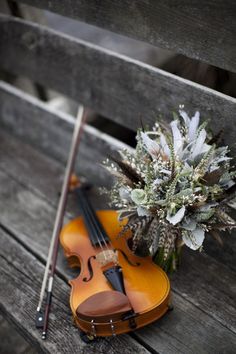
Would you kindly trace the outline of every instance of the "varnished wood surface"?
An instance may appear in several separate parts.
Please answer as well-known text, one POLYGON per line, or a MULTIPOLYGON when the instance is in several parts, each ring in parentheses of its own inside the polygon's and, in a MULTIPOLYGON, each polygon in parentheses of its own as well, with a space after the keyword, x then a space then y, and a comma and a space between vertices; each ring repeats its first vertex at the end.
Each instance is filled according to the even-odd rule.
POLYGON ((108 118, 113 120, 134 130, 140 125, 140 116, 144 122, 152 124, 160 115, 172 120, 172 112, 178 110, 179 105, 183 104, 192 114, 196 110, 200 110, 203 117, 212 121, 212 129, 217 121, 218 128, 224 127, 229 142, 233 142, 235 134, 234 122, 236 107, 236 99, 187 80, 183 79, 159 69, 87 42, 54 31, 45 27, 36 25, 26 21, 0 15, 0 52, 5 54, 0 56, 0 67, 13 73, 27 77, 40 84, 58 91, 87 106, 108 118))
MULTIPOLYGON (((121 267, 124 281, 125 292, 133 310, 138 315, 135 319, 137 329, 153 322, 161 317, 168 311, 168 307, 170 296, 170 282, 165 272, 159 267, 152 262, 151 257, 139 257, 133 254, 127 244, 128 235, 126 234, 122 239, 117 239, 117 235, 122 231, 122 223, 117 220, 117 212, 113 210, 102 210, 97 212, 97 216, 111 242, 107 247, 110 250, 116 250, 118 263, 121 267)), ((104 276, 99 260, 99 256, 105 259, 105 267, 107 262, 103 252, 107 252, 106 246, 95 248, 92 245, 83 218, 76 218, 64 226, 60 236, 60 243, 68 259, 71 256, 79 262, 81 266, 81 271, 80 275, 70 281, 71 288, 70 305, 74 316, 83 330, 91 332, 91 325, 88 320, 86 325, 76 313, 78 307, 90 297, 102 292, 111 292, 112 288, 104 276), (90 272, 88 266, 89 258, 96 256, 98 258, 91 261, 92 277, 88 283, 83 280, 90 277, 90 272)), ((123 321, 117 318, 113 325, 118 334, 130 332, 129 320, 123 321)), ((110 326, 106 326, 109 321, 107 317, 105 326, 101 325, 96 326, 98 333, 102 336, 113 335, 110 326)), ((99 312, 99 302, 97 311, 99 312)), ((124 226, 126 221, 123 221, 124 226)))
POLYGON ((236 9, 235 2, 230 0, 201 1, 157 0, 115 0, 117 1, 107 0, 100 2, 96 0, 73 0, 69 1, 65 0, 17 0, 37 7, 53 11, 65 16, 70 17, 128 36, 183 54, 189 57, 205 61, 213 65, 227 69, 231 71, 236 71, 236 55, 235 50, 236 28, 235 21, 236 9))
MULTIPOLYGON (((9 252, 1 254, 1 269, 6 269, 4 276, 4 285, 1 289, 0 299, 3 312, 15 323, 34 345, 42 345, 37 336, 32 324, 34 307, 43 270, 41 261, 45 261, 54 219, 57 200, 63 173, 63 167, 58 163, 15 138, 0 131, 0 222, 8 234, 0 238, 9 252), (17 289, 21 306, 17 306, 13 289, 17 289), (8 285, 10 275, 7 275, 10 268, 12 282, 8 285), (20 268, 25 261, 31 265, 20 268), (25 285, 27 290, 23 291, 25 285)), ((236 346, 235 303, 235 272, 225 266, 218 260, 206 255, 202 255, 196 252, 191 254, 187 252, 183 260, 182 270, 173 278, 173 295, 175 310, 156 323, 135 333, 134 337, 160 354, 173 353, 233 353, 236 346)), ((77 343, 82 352, 88 350, 81 346, 74 331, 71 321, 67 297, 69 293, 69 288, 66 284, 66 279, 74 277, 75 273, 69 272, 64 258, 60 253, 55 291, 56 297, 54 303, 55 315, 52 319, 62 318, 59 330, 62 337, 55 333, 57 343, 48 341, 42 349, 45 353, 52 349, 62 352, 65 344, 61 345, 61 340, 65 341, 64 335, 77 343), (62 300, 58 303, 59 295, 62 300)), ((133 353, 130 348, 136 344, 126 337, 122 337, 113 342, 102 342, 99 351, 104 352, 112 350, 116 353, 124 352, 126 346, 127 353, 133 353)), ((68 207, 67 219, 77 214, 78 210, 75 197, 71 196, 68 207)), ((52 325, 50 333, 50 339, 55 330, 52 325)), ((136 352, 145 350, 137 345, 136 352)), ((96 352, 92 345, 89 353, 96 352)), ((104 204, 100 198, 100 205, 104 204)))

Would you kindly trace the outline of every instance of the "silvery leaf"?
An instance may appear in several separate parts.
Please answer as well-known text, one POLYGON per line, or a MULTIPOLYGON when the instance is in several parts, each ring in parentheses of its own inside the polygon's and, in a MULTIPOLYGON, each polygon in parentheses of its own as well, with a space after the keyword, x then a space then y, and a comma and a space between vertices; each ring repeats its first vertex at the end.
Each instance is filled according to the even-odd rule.
POLYGON ((202 129, 200 132, 198 137, 197 138, 193 148, 192 154, 192 158, 195 159, 195 157, 202 153, 203 146, 206 138, 206 134, 207 136, 205 129, 202 129))
POLYGON ((188 136, 190 142, 194 140, 195 138, 196 133, 198 128, 199 122, 200 112, 199 114, 198 110, 192 118, 189 125, 188 136))
POLYGON ((205 143, 204 143, 201 150, 201 153, 204 154, 210 150, 211 146, 205 143))
POLYGON ((165 199, 160 200, 156 201, 156 204, 162 206, 163 206, 167 205, 168 201, 165 199))
POLYGON ((163 181, 163 179, 157 178, 156 178, 153 183, 155 185, 160 185, 163 181))
POLYGON ((184 206, 180 208, 175 215, 170 215, 169 211, 166 218, 171 224, 175 225, 180 222, 183 218, 185 213, 185 206, 184 206))
POLYGON ((220 204, 216 202, 211 202, 209 203, 204 205, 197 209, 200 211, 206 211, 210 210, 210 209, 215 207, 216 206, 220 204))
POLYGON ((236 184, 235 183, 233 180, 228 180, 230 181, 223 183, 225 184, 221 184, 224 188, 228 189, 236 184))
POLYGON ((182 237, 184 242, 187 246, 193 250, 197 250, 201 246, 203 242, 205 237, 205 233, 203 229, 199 227, 198 226, 195 230, 191 231, 188 233, 184 233, 182 237))
POLYGON ((141 137, 144 145, 147 151, 153 158, 157 158, 157 155, 158 157, 160 151, 160 147, 159 144, 150 138, 149 137, 146 133, 142 132, 141 133, 141 137))
POLYGON ((137 208, 137 214, 140 216, 150 216, 150 213, 146 208, 139 206, 137 208))
POLYGON ((131 199, 130 193, 127 188, 123 187, 120 187, 119 190, 119 194, 122 200, 123 199, 130 201, 131 199))
POLYGON ((173 140, 174 149, 175 153, 180 155, 182 154, 183 140, 182 136, 178 127, 178 122, 176 119, 174 122, 173 120, 170 124, 172 130, 173 140))
POLYGON ((161 147, 164 152, 165 155, 170 156, 170 150, 166 141, 166 138, 165 137, 161 132, 160 137, 160 143, 161 147))
POLYGON ((146 202, 147 196, 144 190, 142 189, 133 189, 131 193, 131 198, 134 202, 134 203, 138 205, 142 204, 146 202))
POLYGON ((215 202, 213 202, 202 206, 199 208, 198 209, 195 214, 195 217, 197 221, 205 221, 209 219, 213 216, 215 212, 215 207, 219 204, 215 202))
POLYGON ((226 204, 233 209, 235 209, 236 211, 236 199, 234 199, 230 201, 226 204))
POLYGON ((175 197, 180 198, 184 196, 189 196, 193 194, 193 190, 190 188, 186 188, 184 189, 183 189, 179 192, 175 194, 175 197))
POLYGON ((217 159, 217 163, 219 163, 225 161, 231 160, 232 158, 227 156, 223 156, 217 159))
POLYGON ((190 121, 190 119, 188 115, 185 111, 180 109, 179 112, 180 116, 182 117, 184 121, 186 126, 189 127, 190 121))
POLYGON ((164 169, 160 169, 160 172, 164 174, 171 175, 171 171, 168 170, 163 168, 164 169))
POLYGON ((181 227, 182 227, 187 230, 192 231, 196 229, 197 222, 196 221, 196 220, 189 218, 186 217, 182 223, 181 222, 181 227))

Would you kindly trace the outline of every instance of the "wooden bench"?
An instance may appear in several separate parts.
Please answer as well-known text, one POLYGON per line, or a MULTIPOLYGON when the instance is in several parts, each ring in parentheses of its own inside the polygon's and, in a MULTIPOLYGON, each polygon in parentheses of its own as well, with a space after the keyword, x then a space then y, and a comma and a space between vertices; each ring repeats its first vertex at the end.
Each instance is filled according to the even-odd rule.
MULTIPOLYGON (((0 311, 38 351, 46 353, 160 353, 195 353, 236 353, 236 265, 235 261, 236 247, 235 234, 225 235, 222 249, 211 240, 207 240, 204 254, 185 250, 180 270, 171 278, 174 310, 159 321, 134 333, 106 339, 87 345, 82 342, 77 329, 73 325, 68 301, 70 290, 67 281, 76 274, 69 269, 61 251, 59 255, 48 341, 42 341, 34 325, 35 312, 58 200, 74 122, 73 117, 50 109, 46 104, 1 80, 0 89, 0 264, 1 271, 0 311)), ((23 75, 44 86, 55 90, 65 95, 122 125, 134 130, 139 126, 139 115, 148 123, 154 123, 159 112, 170 119, 170 112, 182 104, 191 111, 199 109, 203 116, 211 119, 211 127, 216 131, 223 126, 229 145, 235 142, 236 130, 234 122, 236 110, 236 99, 138 61, 27 21, 0 14, 0 68, 16 75, 23 75)), ((236 30, 234 18, 236 7, 232 1, 198 2, 181 3, 176 1, 108 1, 24 0, 27 4, 56 12, 128 36, 151 43, 228 70, 236 73, 236 30)), ((108 153, 124 146, 123 143, 87 124, 80 147, 76 167, 79 174, 86 175, 95 186, 109 184, 108 177, 99 164, 108 153)), ((78 215, 78 207, 74 197, 70 195, 66 216, 66 220, 78 215)), ((95 189, 91 193, 96 207, 104 208, 106 204, 95 189)))

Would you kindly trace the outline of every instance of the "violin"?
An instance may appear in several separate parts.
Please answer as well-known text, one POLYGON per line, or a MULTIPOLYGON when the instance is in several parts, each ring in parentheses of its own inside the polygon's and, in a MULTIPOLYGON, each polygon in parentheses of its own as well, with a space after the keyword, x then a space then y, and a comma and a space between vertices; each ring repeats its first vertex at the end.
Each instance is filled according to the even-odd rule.
POLYGON ((69 282, 71 286, 70 305, 76 325, 88 336, 110 336, 128 332, 144 326, 158 319, 166 313, 169 308, 170 298, 170 284, 167 275, 161 268, 154 264, 150 256, 142 257, 135 255, 129 247, 129 241, 132 236, 129 232, 121 238, 117 238, 126 221, 118 222, 117 212, 113 210, 103 210, 95 212, 87 196, 86 189, 80 186, 74 190, 78 197, 81 216, 71 221, 63 227, 60 236, 60 242, 71 267, 80 267, 80 275, 69 282))

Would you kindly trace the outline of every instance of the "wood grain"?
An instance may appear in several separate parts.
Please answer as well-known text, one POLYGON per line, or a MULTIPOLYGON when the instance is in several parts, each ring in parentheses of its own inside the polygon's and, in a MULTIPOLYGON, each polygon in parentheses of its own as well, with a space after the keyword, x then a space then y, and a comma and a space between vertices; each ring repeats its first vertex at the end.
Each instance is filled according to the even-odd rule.
MULTIPOLYGON (((173 285, 175 309, 159 322, 136 333, 136 338, 160 353, 211 353, 219 349, 219 352, 232 353, 236 343, 236 326, 234 321, 236 311, 234 302, 235 292, 233 285, 235 281, 235 272, 231 272, 229 269, 210 257, 195 253, 191 256, 188 252, 185 256, 182 270, 173 281, 173 285)), ((38 152, 33 148, 1 132, 0 137, 1 144, 0 149, 0 185, 5 187, 0 189, 0 222, 8 231, 17 240, 31 253, 35 255, 37 259, 44 261, 46 255, 55 215, 55 206, 57 202, 57 188, 60 184, 63 168, 56 162, 38 152), (48 185, 50 176, 54 183, 48 185), (13 155, 15 158, 12 164, 13 155)), ((76 276, 69 271, 62 254, 60 252, 58 266, 58 275, 64 279, 76 276)), ((78 213, 74 196, 72 195, 69 200, 67 219, 78 213)))
POLYGON ((66 1, 58 0, 51 1, 45 0, 18 0, 36 7, 53 11, 65 16, 70 17, 137 39, 183 54, 189 57, 204 61, 210 64, 236 72, 236 25, 235 20, 236 10, 236 6, 235 2, 228 0, 224 1, 220 0, 212 1, 192 1, 184 2, 165 0, 134 0, 131 2, 127 0, 120 0, 116 1, 106 0, 101 2, 94 0, 87 1, 81 0, 66 1))
MULTIPOLYGON (((48 156, 52 157, 65 166, 73 127, 73 117, 51 110, 44 104, 24 93, 0 81, 0 119, 1 125, 11 133, 30 144, 48 156)), ((37 192, 43 188, 43 195, 47 195, 50 200, 54 200, 56 194, 60 191, 61 183, 63 177, 60 165, 55 165, 51 169, 51 162, 44 156, 42 158, 36 154, 35 158, 38 162, 32 171, 31 165, 26 165, 21 155, 17 154, 17 142, 11 139, 8 142, 3 136, 2 151, 2 155, 0 163, 12 176, 16 175, 19 169, 23 173, 17 177, 25 183, 29 188, 34 180, 33 188, 37 186, 37 192), (14 160, 14 164, 10 164, 10 160, 14 160), (43 176, 41 176, 43 170, 45 171, 43 176)), ((94 185, 111 186, 112 180, 105 170, 101 165, 102 161, 110 154, 115 154, 116 150, 129 147, 115 139, 89 126, 86 126, 81 143, 77 160, 76 169, 80 175, 86 176, 94 185)), ((225 233, 223 237, 224 243, 223 248, 208 236, 205 249, 207 253, 236 271, 236 266, 234 258, 236 250, 236 241, 234 233, 230 234, 225 233)), ((25 157, 34 155, 30 148, 24 148, 25 157)), ((98 206, 101 201, 102 197, 95 196, 94 201, 98 206)), ((71 211, 77 206, 72 205, 71 211)))
MULTIPOLYGON (((20 90, 0 81, 0 117, 1 125, 10 132, 23 139, 28 141, 31 145, 65 165, 67 160, 74 124, 74 118, 70 115, 50 109, 47 105, 20 90)), ((90 181, 98 185, 105 185, 109 186, 111 183, 111 178, 101 164, 106 157, 110 155, 116 155, 118 150, 129 147, 127 145, 88 125, 85 125, 84 132, 79 149, 79 154, 76 163, 76 170, 81 171, 84 176, 89 176, 90 181), (91 156, 96 161, 95 165, 91 163, 91 156)))
POLYGON ((8 322, 0 315, 0 336, 1 340, 0 347, 0 353, 5 354, 37 354, 37 353, 19 334, 12 325, 8 322))
POLYGON ((48 340, 44 341, 40 339, 40 334, 34 325, 35 311, 44 268, 41 262, 31 254, 21 245, 0 228, 0 258, 1 276, 0 299, 0 307, 1 311, 7 319, 14 323, 24 336, 37 348, 38 352, 49 353, 81 353, 85 354, 98 353, 106 353, 119 354, 121 349, 124 354, 130 354, 134 353, 143 354, 148 354, 148 351, 131 338, 127 336, 121 336, 104 340, 87 345, 81 341, 77 328, 72 325, 71 314, 68 305, 69 287, 63 280, 56 276, 54 285, 52 310, 48 335, 48 340))
POLYGON ((140 125, 140 116, 145 123, 151 124, 161 117, 168 120, 172 118, 172 111, 178 110, 179 104, 185 104, 185 108, 192 114, 196 110, 200 110, 203 118, 211 121, 211 126, 214 131, 224 128, 228 143, 233 145, 235 134, 235 125, 233 124, 235 115, 236 99, 222 94, 190 81, 183 79, 151 66, 104 49, 98 46, 60 34, 52 30, 21 20, 0 16, 0 29, 1 33, 0 42, 0 66, 6 70, 12 71, 16 74, 24 75, 41 84, 54 89, 82 103, 86 106, 107 117, 134 130, 140 125))

